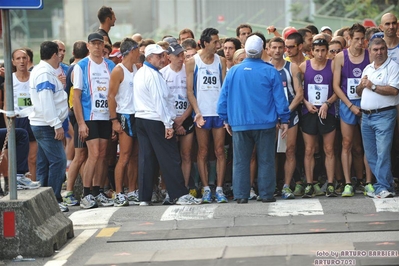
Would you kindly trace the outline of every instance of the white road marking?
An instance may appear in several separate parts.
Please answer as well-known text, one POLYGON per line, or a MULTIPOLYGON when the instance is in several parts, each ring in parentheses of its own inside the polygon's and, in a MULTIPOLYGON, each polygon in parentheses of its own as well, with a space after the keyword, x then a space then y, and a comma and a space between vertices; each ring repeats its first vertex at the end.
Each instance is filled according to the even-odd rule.
POLYGON ((46 266, 61 266, 65 264, 70 256, 83 244, 92 236, 96 233, 97 229, 93 229, 89 230, 85 230, 79 235, 56 255, 53 258, 53 260, 49 261, 44 265, 46 266))
POLYGON ((280 200, 273 203, 269 203, 268 215, 275 216, 303 215, 324 215, 323 209, 321 204, 318 199, 296 199, 294 200, 280 200))
POLYGON ((199 220, 212 219, 213 217, 214 211, 217 207, 217 205, 209 205, 205 206, 205 205, 200 206, 196 205, 197 206, 170 206, 164 213, 161 218, 161 221, 178 220, 199 220))
POLYGON ((98 208, 94 209, 82 210, 75 212, 71 215, 69 217, 72 221, 75 230, 80 229, 94 229, 103 228, 107 226, 110 218, 119 208, 113 207, 109 207, 105 208, 98 208))
POLYGON ((388 198, 384 199, 373 199, 376 209, 377 212, 399 212, 399 198, 388 198))

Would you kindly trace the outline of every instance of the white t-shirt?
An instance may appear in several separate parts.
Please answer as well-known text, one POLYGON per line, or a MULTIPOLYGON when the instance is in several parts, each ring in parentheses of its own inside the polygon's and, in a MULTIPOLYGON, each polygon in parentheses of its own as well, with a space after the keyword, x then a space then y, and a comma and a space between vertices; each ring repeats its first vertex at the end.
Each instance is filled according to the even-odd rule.
POLYGON ((169 65, 160 70, 161 73, 166 82, 169 89, 174 98, 174 105, 176 109, 176 117, 182 116, 188 107, 189 103, 187 96, 186 75, 185 66, 184 64, 179 72, 175 72, 169 65))

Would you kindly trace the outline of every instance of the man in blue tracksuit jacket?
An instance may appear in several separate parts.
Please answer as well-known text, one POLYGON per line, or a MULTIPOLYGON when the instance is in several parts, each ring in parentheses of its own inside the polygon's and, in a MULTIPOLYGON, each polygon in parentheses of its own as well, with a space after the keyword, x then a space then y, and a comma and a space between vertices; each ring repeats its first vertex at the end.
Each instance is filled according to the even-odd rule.
POLYGON ((242 63, 231 68, 226 76, 219 99, 217 109, 220 118, 224 120, 228 131, 233 137, 233 191, 238 203, 247 203, 250 190, 250 160, 254 145, 256 146, 258 163, 258 185, 259 195, 263 202, 275 202, 273 195, 276 186, 275 169, 275 152, 276 124, 282 129, 282 138, 287 134, 290 113, 279 73, 272 65, 264 62, 261 58, 263 47, 263 42, 258 36, 254 35, 248 38, 245 47, 247 57, 242 63))

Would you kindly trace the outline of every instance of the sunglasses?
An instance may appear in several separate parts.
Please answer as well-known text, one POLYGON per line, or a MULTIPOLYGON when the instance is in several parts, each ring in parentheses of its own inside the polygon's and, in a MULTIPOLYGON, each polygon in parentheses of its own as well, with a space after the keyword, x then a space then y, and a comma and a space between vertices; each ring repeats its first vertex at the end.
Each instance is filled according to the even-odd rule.
POLYGON ((315 45, 328 45, 328 42, 324 39, 317 39, 315 40, 314 40, 312 44, 315 45))
POLYGON ((331 53, 337 53, 341 52, 341 49, 333 49, 328 51, 331 53))
POLYGON ((297 45, 296 43, 295 45, 289 46, 286 45, 285 48, 288 49, 292 49, 298 46, 297 45))

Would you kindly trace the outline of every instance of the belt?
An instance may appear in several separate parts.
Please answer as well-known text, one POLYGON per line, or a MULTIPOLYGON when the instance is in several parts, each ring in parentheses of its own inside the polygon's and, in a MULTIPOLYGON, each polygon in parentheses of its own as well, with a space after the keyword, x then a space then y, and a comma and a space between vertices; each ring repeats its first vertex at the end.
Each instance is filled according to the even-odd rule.
POLYGON ((361 109, 362 112, 366 114, 370 114, 379 113, 384 111, 391 110, 396 108, 396 106, 387 106, 389 107, 384 107, 382 108, 369 110, 361 109))

